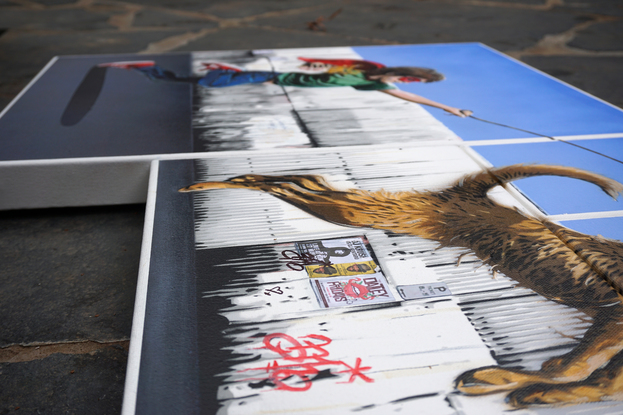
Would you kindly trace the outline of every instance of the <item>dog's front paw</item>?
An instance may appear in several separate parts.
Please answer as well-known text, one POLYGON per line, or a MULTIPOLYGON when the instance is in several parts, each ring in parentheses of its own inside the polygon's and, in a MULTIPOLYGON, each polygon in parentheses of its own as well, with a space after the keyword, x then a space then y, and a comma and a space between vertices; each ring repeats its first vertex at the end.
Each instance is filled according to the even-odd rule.
POLYGON ((503 369, 496 366, 491 366, 468 371, 460 375, 455 382, 455 388, 461 392, 468 395, 481 395, 513 390, 533 381, 534 376, 530 375, 519 370, 503 369))

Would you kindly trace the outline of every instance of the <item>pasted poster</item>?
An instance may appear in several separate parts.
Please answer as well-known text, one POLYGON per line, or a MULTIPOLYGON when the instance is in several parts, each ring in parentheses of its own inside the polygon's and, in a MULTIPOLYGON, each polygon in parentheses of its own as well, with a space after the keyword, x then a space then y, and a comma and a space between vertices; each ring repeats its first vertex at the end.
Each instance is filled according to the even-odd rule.
POLYGON ((325 308, 365 305, 395 301, 388 284, 380 268, 372 257, 371 248, 365 237, 344 238, 295 243, 299 253, 291 251, 283 251, 282 255, 291 261, 286 265, 292 269, 299 267, 308 274, 312 288, 321 306, 325 308))

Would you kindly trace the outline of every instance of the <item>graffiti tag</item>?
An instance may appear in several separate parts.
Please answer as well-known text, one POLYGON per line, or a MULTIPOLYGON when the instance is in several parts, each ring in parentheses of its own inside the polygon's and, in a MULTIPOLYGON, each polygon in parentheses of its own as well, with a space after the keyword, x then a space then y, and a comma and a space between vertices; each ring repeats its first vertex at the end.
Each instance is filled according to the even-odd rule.
POLYGON ((279 259, 290 261, 285 265, 292 270, 297 271, 303 271, 307 265, 333 265, 329 260, 321 261, 316 259, 312 254, 308 253, 299 254, 298 252, 291 250, 285 250, 281 252, 282 257, 279 259))
POLYGON ((272 382, 277 390, 300 392, 310 389, 315 376, 319 374, 321 370, 340 368, 335 373, 346 373, 349 377, 347 381, 338 383, 353 383, 358 377, 367 383, 375 381, 362 372, 372 369, 368 366, 362 366, 361 358, 356 358, 355 364, 352 366, 341 360, 332 360, 329 356, 329 351, 325 348, 333 341, 325 336, 314 334, 301 337, 297 340, 293 337, 283 333, 273 333, 264 337, 262 349, 267 349, 279 355, 281 359, 274 360, 263 367, 250 368, 244 371, 264 371, 268 374, 267 378, 257 379, 272 382))
POLYGON ((265 295, 270 296, 272 292, 274 294, 282 295, 283 293, 282 289, 278 286, 270 289, 265 289, 264 293, 265 295))

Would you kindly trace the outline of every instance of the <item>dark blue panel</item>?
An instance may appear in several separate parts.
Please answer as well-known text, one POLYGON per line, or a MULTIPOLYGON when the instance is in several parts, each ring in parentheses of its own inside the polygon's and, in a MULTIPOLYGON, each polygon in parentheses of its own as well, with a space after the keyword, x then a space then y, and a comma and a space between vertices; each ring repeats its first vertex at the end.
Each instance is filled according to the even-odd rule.
POLYGON ((198 414, 199 391, 198 380, 196 286, 194 269, 195 257, 192 195, 176 192, 180 188, 193 182, 193 161, 171 161, 165 162, 166 168, 160 169, 153 234, 145 319, 137 400, 137 414, 198 414))
POLYGON ((188 75, 190 70, 190 54, 168 55, 111 55, 59 58, 41 77, 9 110, 0 120, 0 160, 42 159, 175 153, 192 151, 191 115, 191 98, 192 88, 190 84, 151 81, 136 71, 114 68, 107 69, 101 91, 89 112, 75 125, 67 126, 61 124, 61 119, 73 95, 93 66, 103 62, 134 60, 154 60, 181 75, 188 75))

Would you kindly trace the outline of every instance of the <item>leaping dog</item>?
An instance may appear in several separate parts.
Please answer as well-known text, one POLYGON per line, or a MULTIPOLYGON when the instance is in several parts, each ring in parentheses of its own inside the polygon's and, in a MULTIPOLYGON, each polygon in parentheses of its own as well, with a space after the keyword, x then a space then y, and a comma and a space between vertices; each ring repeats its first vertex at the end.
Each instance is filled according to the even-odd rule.
POLYGON ((481 395, 499 392, 508 392, 507 401, 515 407, 576 403, 623 399, 623 297, 619 292, 623 284, 623 243, 583 234, 553 223, 529 217, 517 210, 497 204, 486 193, 496 186, 527 177, 551 175, 573 178, 593 183, 615 199, 623 190, 623 185, 601 175, 569 167, 542 165, 512 165, 467 176, 442 191, 432 192, 403 191, 399 192, 354 190, 341 191, 332 187, 319 175, 286 175, 282 176, 244 175, 221 182, 204 182, 182 188, 181 193, 223 188, 260 190, 279 198, 321 219, 340 225, 379 229, 395 233, 417 236, 437 241, 444 247, 469 247, 484 263, 489 264, 524 286, 553 301, 573 307, 592 317, 594 323, 585 334, 579 345, 564 355, 545 361, 540 370, 532 371, 494 366, 478 368, 461 374, 454 384, 460 392, 470 395, 481 395))

